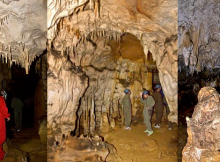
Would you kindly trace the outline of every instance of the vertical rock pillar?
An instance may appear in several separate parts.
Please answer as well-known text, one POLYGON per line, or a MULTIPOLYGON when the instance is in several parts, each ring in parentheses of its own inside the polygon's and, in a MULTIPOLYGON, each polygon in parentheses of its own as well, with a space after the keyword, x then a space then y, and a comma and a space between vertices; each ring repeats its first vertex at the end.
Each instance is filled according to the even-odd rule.
POLYGON ((209 87, 205 87, 200 90, 198 97, 198 103, 195 108, 191 119, 187 117, 186 119, 188 128, 187 129, 188 136, 188 140, 186 145, 183 150, 183 157, 182 161, 185 162, 206 162, 210 161, 215 162, 219 161, 220 155, 220 151, 219 153, 220 147, 220 96, 217 91, 213 88, 209 87))

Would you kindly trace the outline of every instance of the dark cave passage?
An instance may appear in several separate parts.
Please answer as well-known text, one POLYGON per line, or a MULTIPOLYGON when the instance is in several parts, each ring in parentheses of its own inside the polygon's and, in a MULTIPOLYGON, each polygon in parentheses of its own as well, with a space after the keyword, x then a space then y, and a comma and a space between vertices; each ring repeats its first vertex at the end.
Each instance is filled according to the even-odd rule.
POLYGON ((7 96, 6 103, 9 113, 11 114, 10 118, 11 120, 6 122, 7 132, 6 130, 7 140, 5 145, 8 156, 4 159, 9 162, 19 160, 23 157, 27 157, 31 161, 36 161, 36 156, 38 156, 39 160, 46 160, 46 119, 47 121, 46 115, 47 111, 46 106, 47 89, 46 88, 47 84, 46 77, 46 51, 44 54, 36 58, 30 66, 29 72, 27 75, 24 68, 20 66, 13 63, 11 67, 6 63, 0 63, 0 69, 1 89, 7 92, 7 96), (39 150, 36 152, 34 151, 39 150))

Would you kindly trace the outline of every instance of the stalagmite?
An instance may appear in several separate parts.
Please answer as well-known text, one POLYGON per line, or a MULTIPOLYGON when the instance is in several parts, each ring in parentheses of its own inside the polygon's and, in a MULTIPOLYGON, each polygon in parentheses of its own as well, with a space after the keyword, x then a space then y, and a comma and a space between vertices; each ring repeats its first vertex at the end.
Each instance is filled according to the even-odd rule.
POLYGON ((219 102, 220 104, 219 96, 218 92, 214 89, 210 87, 205 87, 200 90, 198 97, 199 102, 195 108, 192 118, 187 118, 187 123, 188 129, 187 127, 188 137, 188 141, 183 151, 183 162, 191 161, 195 162, 204 161, 218 161, 220 156, 219 151, 218 151, 220 148, 219 144, 220 140, 218 134, 220 124, 219 117, 220 117, 219 110, 219 102), (199 153, 198 155, 198 151, 199 149, 199 153))
MULTIPOLYGON (((176 21, 176 14, 167 14, 167 10, 171 10, 175 13, 174 9, 170 9, 176 4, 173 0, 168 3, 167 1, 160 2, 164 4, 153 7, 151 5, 152 10, 159 11, 153 14, 144 8, 139 8, 135 13, 135 20, 133 11, 137 10, 137 8, 127 1, 115 3, 112 1, 87 1, 81 0, 78 4, 72 3, 70 9, 61 5, 64 10, 50 8, 49 11, 54 11, 48 19, 49 23, 48 32, 48 38, 51 43, 48 52, 48 91, 48 102, 51 103, 48 108, 53 111, 47 113, 49 120, 48 125, 49 135, 58 139, 62 139, 61 135, 71 131, 82 138, 70 137, 69 143, 77 143, 76 141, 85 140, 82 135, 87 135, 92 136, 91 143, 95 142, 101 134, 105 139, 111 131, 123 123, 124 119, 120 119, 123 115, 122 111, 121 100, 125 88, 129 88, 132 90, 131 101, 133 105, 132 114, 135 119, 139 119, 141 104, 137 98, 144 88, 152 91, 153 81, 153 74, 150 70, 155 71, 156 75, 160 75, 160 81, 168 98, 168 104, 170 105, 172 114, 172 121, 177 122, 177 101, 175 87, 177 84, 177 76, 174 74, 177 68, 172 62, 177 61, 177 57, 173 52, 177 49, 176 45, 177 41, 176 37, 177 33, 171 25, 176 21), (146 60, 148 52, 152 51, 155 62, 146 60), (75 46, 74 39, 76 37, 76 29, 80 31, 79 41, 75 46), (55 28, 53 22, 56 21, 62 23, 62 28, 55 28), (81 8, 77 16, 75 12, 83 5, 85 9, 81 8), (163 19, 168 18, 169 22, 164 23, 163 19), (58 112, 63 112, 63 117, 61 118, 58 112), (64 88, 67 82, 69 84, 68 88, 64 88), (143 33, 140 43, 140 33, 143 33), (152 19, 147 18, 150 13, 152 19), (162 31, 169 30, 169 34, 162 31), (171 50, 167 47, 171 44, 171 50), (74 89, 80 89, 80 93, 74 89), (70 14, 73 18, 69 19, 70 14)), ((49 150, 57 149, 61 151, 51 151, 49 161, 55 161, 72 159, 74 150, 79 150, 68 145, 64 150, 70 149, 72 153, 68 156, 63 156, 62 146, 48 146, 49 150)), ((99 152, 99 147, 94 150, 99 152)), ((80 155, 84 151, 79 151, 80 155)))

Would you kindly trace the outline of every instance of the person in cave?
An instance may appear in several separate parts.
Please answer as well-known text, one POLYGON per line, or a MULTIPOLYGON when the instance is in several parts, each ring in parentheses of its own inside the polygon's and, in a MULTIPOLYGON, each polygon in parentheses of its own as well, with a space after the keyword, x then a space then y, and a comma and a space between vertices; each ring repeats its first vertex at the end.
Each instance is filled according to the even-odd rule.
POLYGON ((153 95, 154 101, 155 99, 155 104, 154 108, 156 111, 156 119, 155 126, 153 127, 157 128, 160 128, 160 124, 162 119, 163 113, 163 106, 164 108, 163 103, 163 98, 161 93, 161 89, 162 89, 161 85, 157 84, 155 87, 155 91, 153 95))
POLYGON ((149 137, 152 133, 153 135, 152 125, 151 127, 152 123, 151 125, 151 119, 153 112, 153 106, 155 105, 155 101, 153 97, 151 95, 150 97, 150 92, 146 90, 145 92, 144 90, 144 92, 140 94, 141 99, 141 103, 142 103, 146 104, 144 106, 143 113, 144 119, 144 123, 146 126, 147 130, 143 131, 147 133, 148 133, 148 135, 149 137))
POLYGON ((14 96, 12 100, 11 107, 13 110, 14 108, 15 125, 15 130, 16 132, 20 132, 22 127, 22 109, 24 105, 22 101, 18 98, 15 96, 14 96))
POLYGON ((7 110, 6 104, 3 97, 1 95, 0 97, 0 160, 3 160, 6 154, 3 149, 3 143, 5 142, 6 138, 6 127, 5 120, 6 118, 8 122, 10 119, 10 114, 8 112, 8 108, 7 110))
POLYGON ((165 96, 163 96, 163 103, 166 109, 166 113, 168 121, 168 129, 171 130, 172 130, 173 126, 173 124, 170 120, 169 122, 168 115, 170 114, 170 110, 167 102, 165 96))
POLYGON ((162 88, 161 87, 161 91, 160 91, 163 98, 163 104, 166 109, 166 113, 168 121, 168 129, 171 130, 172 130, 173 126, 173 124, 170 120, 169 122, 168 115, 170 114, 170 110, 166 99, 165 96, 165 95, 162 88))
POLYGON ((4 98, 5 102, 7 98, 7 94, 5 90, 1 90, 1 91, 0 95, 4 98))
POLYGON ((124 96, 122 101, 124 114, 125 120, 125 129, 127 130, 131 130, 130 126, 131 122, 131 110, 132 106, 130 97, 131 91, 128 89, 127 89, 124 91, 125 95, 126 96, 124 96))

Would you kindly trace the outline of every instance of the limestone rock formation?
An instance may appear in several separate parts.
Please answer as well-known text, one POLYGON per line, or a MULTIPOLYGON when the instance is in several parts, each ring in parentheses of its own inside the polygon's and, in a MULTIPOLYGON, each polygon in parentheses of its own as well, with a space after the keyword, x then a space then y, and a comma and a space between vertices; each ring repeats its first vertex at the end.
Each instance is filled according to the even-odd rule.
POLYGON ((170 1, 156 0, 147 1, 143 0, 128 1, 122 0, 73 0, 69 1, 65 0, 48 0, 48 64, 48 134, 56 140, 61 139, 62 133, 66 135, 71 131, 75 131, 76 134, 81 133, 88 135, 92 134, 105 132, 104 128, 108 130, 108 126, 114 127, 114 120, 116 116, 120 118, 120 99, 123 95, 124 88, 130 88, 132 92, 133 115, 135 116, 139 108, 138 98, 140 93, 144 88, 152 91, 152 73, 158 72, 162 86, 171 110, 169 118, 172 122, 177 122, 177 16, 177 4, 175 0, 170 1))
POLYGON ((198 95, 198 103, 195 108, 191 119, 189 118, 186 119, 188 128, 187 127, 188 136, 188 140, 186 145, 183 150, 183 162, 201 162, 210 161, 215 162, 219 161, 220 155, 219 151, 220 149, 220 133, 219 135, 220 129, 219 131, 220 125, 220 96, 217 91, 213 88, 209 87, 205 87, 200 90, 200 91, 198 95))
POLYGON ((191 74, 195 72, 200 72, 206 69, 212 70, 217 68, 219 71, 220 65, 220 36, 219 38, 220 32, 220 1, 216 0, 202 0, 198 1, 190 0, 180 0, 179 3, 178 15, 179 29, 178 33, 179 51, 179 71, 186 71, 186 73, 191 74))
POLYGON ((4 151, 8 154, 7 155, 5 159, 3 160, 6 161, 10 162, 14 161, 23 162, 28 162, 30 159, 29 155, 27 155, 29 154, 19 149, 18 146, 14 145, 9 139, 7 139, 3 146, 4 151))
POLYGON ((114 155, 114 148, 110 145, 106 143, 103 142, 98 136, 92 139, 89 138, 79 137, 80 138, 68 136, 70 137, 63 137, 62 142, 57 145, 55 143, 51 150, 48 150, 48 162, 50 162, 69 161, 70 158, 72 162, 73 161, 90 162, 90 161, 99 162, 106 161, 106 157, 110 155, 110 153, 114 155))
POLYGON ((47 13, 46 8, 46 0, 1 0, 0 3, 0 50, 1 58, 2 62, 8 62, 10 66, 14 63, 20 65, 26 69, 26 73, 28 73, 31 64, 35 57, 41 55, 46 48, 46 36, 47 32, 46 23, 47 25, 46 18, 47 13))

